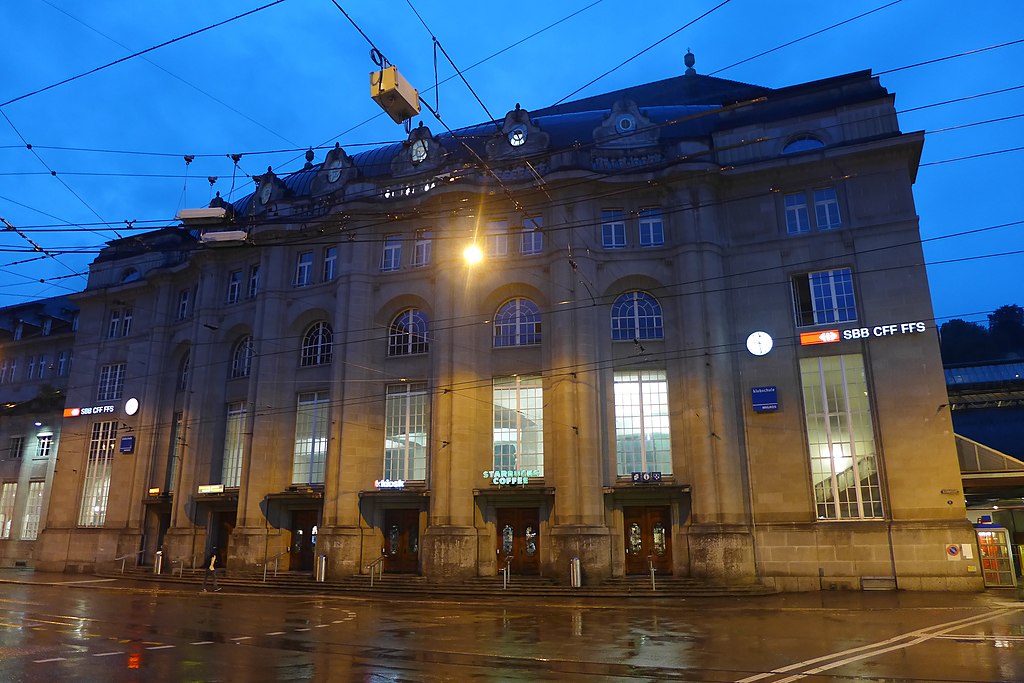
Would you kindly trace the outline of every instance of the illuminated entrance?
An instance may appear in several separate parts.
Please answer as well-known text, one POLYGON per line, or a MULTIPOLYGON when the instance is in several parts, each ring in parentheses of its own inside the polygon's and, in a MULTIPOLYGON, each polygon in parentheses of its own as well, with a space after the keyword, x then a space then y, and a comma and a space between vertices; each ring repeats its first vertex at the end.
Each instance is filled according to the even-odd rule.
POLYGON ((671 521, 670 506, 636 506, 623 508, 624 525, 625 569, 626 574, 648 574, 652 563, 658 574, 667 575, 673 574, 671 540, 671 521))
POLYGON ((391 573, 417 573, 418 569, 419 533, 419 509, 384 509, 384 552, 385 556, 384 567, 385 571, 391 573))
POLYGON ((539 514, 538 508, 498 508, 496 520, 499 566, 503 567, 508 561, 513 574, 526 575, 539 575, 540 557, 539 514))

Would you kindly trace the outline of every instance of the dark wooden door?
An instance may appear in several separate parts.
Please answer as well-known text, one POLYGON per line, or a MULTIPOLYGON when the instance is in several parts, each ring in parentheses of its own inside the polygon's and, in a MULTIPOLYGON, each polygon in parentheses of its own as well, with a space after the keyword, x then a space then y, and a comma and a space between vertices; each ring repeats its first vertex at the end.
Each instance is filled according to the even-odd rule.
POLYGON ((499 567, 505 566, 507 559, 511 558, 511 570, 513 574, 526 575, 538 575, 540 568, 539 512, 537 508, 498 508, 497 513, 498 551, 499 567))
POLYGON ((624 522, 626 574, 648 574, 651 560, 658 574, 665 575, 673 574, 671 540, 671 519, 669 506, 639 506, 623 508, 624 522))
POLYGON ((291 514, 292 520, 292 528, 291 551, 289 559, 289 569, 295 571, 312 571, 314 567, 314 559, 316 548, 316 529, 318 522, 319 510, 293 510, 291 514))
POLYGON ((397 573, 418 573, 419 509, 385 509, 384 514, 384 551, 385 555, 384 568, 386 572, 397 573))
POLYGON ((216 511, 213 516, 213 527, 211 530, 213 540, 210 546, 218 548, 217 553, 218 557, 217 562, 217 567, 226 567, 228 558, 231 552, 230 545, 230 540, 235 524, 236 516, 234 511, 216 511))

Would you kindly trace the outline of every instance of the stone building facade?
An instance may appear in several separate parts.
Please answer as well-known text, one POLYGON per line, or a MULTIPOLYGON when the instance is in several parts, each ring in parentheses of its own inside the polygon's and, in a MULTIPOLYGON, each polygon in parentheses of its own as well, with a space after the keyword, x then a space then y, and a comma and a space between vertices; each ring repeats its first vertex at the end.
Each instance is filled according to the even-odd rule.
POLYGON ((421 124, 402 142, 351 155, 337 146, 320 162, 280 177, 268 168, 249 197, 181 213, 182 225, 111 243, 91 266, 88 288, 75 298, 82 314, 68 404, 90 409, 64 420, 64 445, 37 566, 80 571, 131 552, 193 567, 210 545, 225 553, 229 570, 254 570, 274 561, 303 572, 324 555, 329 577, 361 573, 382 556, 387 571, 419 573, 438 583, 511 571, 568 579, 570 560, 579 557, 585 582, 650 571, 736 583, 759 581, 786 591, 860 587, 872 582, 912 589, 980 589, 972 563, 947 561, 946 545, 974 543, 965 514, 912 192, 924 134, 900 132, 891 96, 868 71, 774 90, 700 75, 684 75, 530 112, 517 105, 501 120, 437 135, 421 124), (484 254, 473 266, 463 256, 471 244, 484 254))

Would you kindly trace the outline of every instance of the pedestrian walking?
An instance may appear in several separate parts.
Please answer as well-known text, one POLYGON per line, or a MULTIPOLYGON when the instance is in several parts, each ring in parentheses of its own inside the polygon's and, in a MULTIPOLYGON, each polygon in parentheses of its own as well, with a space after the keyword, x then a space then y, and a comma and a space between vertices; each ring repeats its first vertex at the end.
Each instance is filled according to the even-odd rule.
POLYGON ((208 581, 212 575, 212 585, 215 592, 220 590, 217 584, 216 569, 216 564, 218 559, 217 548, 213 546, 205 559, 204 566, 204 576, 202 592, 207 592, 208 581))

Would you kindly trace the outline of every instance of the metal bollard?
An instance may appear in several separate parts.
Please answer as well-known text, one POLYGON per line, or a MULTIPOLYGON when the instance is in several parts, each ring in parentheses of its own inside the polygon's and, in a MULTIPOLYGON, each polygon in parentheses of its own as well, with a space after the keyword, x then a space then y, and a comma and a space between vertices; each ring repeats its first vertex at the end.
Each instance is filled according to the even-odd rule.
POLYGON ((162 549, 156 552, 154 564, 153 573, 158 575, 162 573, 163 555, 162 549))
POLYGON ((570 562, 570 584, 572 588, 578 588, 582 586, 581 565, 579 557, 573 557, 570 562))
POLYGON ((327 555, 319 555, 317 559, 315 575, 315 582, 325 582, 326 576, 327 555))

